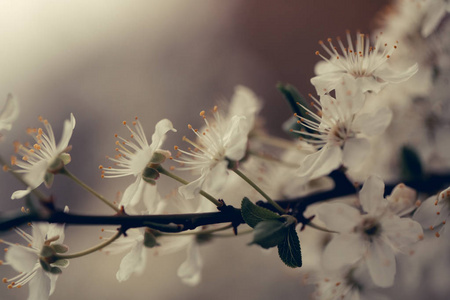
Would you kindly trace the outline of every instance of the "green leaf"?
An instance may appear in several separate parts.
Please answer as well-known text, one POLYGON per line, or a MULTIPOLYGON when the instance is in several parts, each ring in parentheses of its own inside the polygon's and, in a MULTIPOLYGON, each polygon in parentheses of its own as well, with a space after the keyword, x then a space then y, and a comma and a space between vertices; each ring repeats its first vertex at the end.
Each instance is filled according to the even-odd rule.
POLYGON ((258 223, 254 228, 254 240, 249 244, 257 244, 266 249, 277 246, 279 244, 283 241, 288 233, 288 228, 286 225, 286 223, 281 220, 266 220, 258 223))
POLYGON ((244 220, 250 227, 254 228, 259 222, 267 220, 273 220, 280 219, 279 215, 269 210, 254 204, 246 197, 242 200, 241 209, 241 213, 244 220))
POLYGON ((423 178, 424 174, 422 164, 419 156, 413 147, 405 146, 401 150, 401 175, 404 180, 419 180, 423 178))
POLYGON ((152 248, 160 245, 157 241, 157 239, 155 235, 153 234, 152 230, 147 228, 145 231, 144 236, 144 246, 148 248, 152 248))
POLYGON ((52 264, 52 265, 60 267, 64 267, 64 268, 68 266, 69 264, 69 260, 65 259, 60 259, 58 260, 53 263, 52 264))
POLYGON ((68 246, 61 244, 52 244, 51 246, 57 254, 58 253, 65 253, 69 250, 68 246))
MULTIPOLYGON (((289 84, 282 84, 277 84, 277 88, 283 95, 290 106, 292 111, 300 117, 310 120, 314 120, 307 111, 304 107, 311 109, 311 107, 307 100, 303 96, 293 85, 289 84)), ((303 126, 296 121, 300 120, 296 117, 292 117, 283 124, 283 129, 290 134, 293 134, 289 131, 292 129, 298 131, 302 129, 308 132, 312 132, 311 129, 303 126)), ((297 137, 299 135, 294 133, 297 137)))
POLYGON ((292 268, 301 267, 302 265, 302 258, 301 253, 300 242, 297 233, 295 229, 295 225, 294 224, 288 227, 288 232, 285 237, 283 241, 278 245, 278 252, 281 259, 286 265, 292 268))

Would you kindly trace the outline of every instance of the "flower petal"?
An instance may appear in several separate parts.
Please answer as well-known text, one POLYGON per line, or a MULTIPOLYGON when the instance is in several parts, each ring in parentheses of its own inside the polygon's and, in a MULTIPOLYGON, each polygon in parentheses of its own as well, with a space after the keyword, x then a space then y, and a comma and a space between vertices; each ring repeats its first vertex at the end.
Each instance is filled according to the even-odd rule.
POLYGON ((128 280, 130 276, 134 273, 141 274, 145 268, 146 262, 146 255, 145 248, 142 242, 136 242, 135 246, 131 250, 127 255, 125 255, 121 262, 119 269, 116 275, 117 280, 120 282, 128 280))
POLYGON ((394 253, 391 247, 380 239, 376 238, 370 245, 366 258, 367 265, 372 279, 374 283, 378 286, 383 287, 388 287, 393 285, 396 271, 396 265, 394 253))
POLYGON ((336 270, 341 268, 348 264, 352 264, 356 262, 362 258, 367 248, 366 244, 360 235, 356 234, 341 234, 332 239, 326 247, 323 255, 323 259, 324 267, 331 270, 336 270))
POLYGON ((384 190, 385 186, 383 181, 379 177, 375 176, 370 176, 365 182, 359 194, 360 202, 364 211, 368 213, 374 213, 387 205, 387 200, 384 199, 384 190))
POLYGON ((28 300, 48 300, 50 294, 51 286, 50 279, 44 271, 40 268, 38 268, 33 278, 30 280, 29 285, 29 295, 28 300))
POLYGON ((317 209, 317 215, 320 220, 325 223, 326 227, 331 230, 336 231, 343 233, 347 233, 352 231, 353 229, 361 219, 361 215, 359 211, 355 208, 343 203, 327 203, 320 205, 317 209))
POLYGON ((334 146, 325 146, 320 150, 310 155, 306 156, 297 172, 298 175, 308 177, 311 179, 315 179, 322 176, 327 175, 332 171, 336 169, 341 165, 342 157, 342 151, 340 147, 334 146))
POLYGON ((414 214, 413 219, 421 224, 423 228, 427 229, 431 226, 434 227, 439 225, 448 218, 446 213, 441 213, 444 207, 444 203, 437 200, 437 195, 430 197, 423 201, 414 214))
POLYGON ((160 148, 166 137, 165 134, 169 131, 177 132, 176 131, 176 129, 172 127, 174 126, 170 120, 166 119, 161 119, 155 126, 155 131, 153 135, 152 136, 152 142, 150 146, 151 150, 152 148, 152 153, 156 150, 160 148))
POLYGON ((384 81, 391 83, 399 83, 407 80, 415 74, 418 70, 418 64, 416 63, 403 72, 399 72, 399 73, 393 71, 387 66, 379 68, 374 72, 374 76, 379 78, 383 80, 384 81))
POLYGON ((36 250, 22 246, 14 245, 9 247, 5 255, 5 259, 16 271, 21 272, 29 272, 35 267, 38 262, 38 255, 36 252, 36 250))
POLYGON ((370 144, 368 140, 364 138, 351 138, 346 141, 344 145, 343 152, 342 164, 346 167, 350 169, 360 166, 364 161, 368 154, 370 149, 370 144))
POLYGON ((187 252, 187 259, 182 263, 178 269, 177 274, 181 279, 183 283, 188 284, 186 285, 194 286, 200 283, 201 279, 201 271, 203 266, 203 262, 200 254, 199 247, 197 243, 194 242, 189 245, 187 252))
POLYGON ((392 119, 393 115, 391 110, 387 107, 383 107, 372 113, 368 113, 360 114, 356 116, 352 126, 355 131, 359 131, 369 136, 372 136, 380 134, 384 132, 390 123, 392 119))
POLYGON ((70 120, 65 120, 61 139, 57 147, 57 152, 62 152, 66 149, 68 145, 74 130, 76 123, 76 121, 72 113, 70 115, 70 120))

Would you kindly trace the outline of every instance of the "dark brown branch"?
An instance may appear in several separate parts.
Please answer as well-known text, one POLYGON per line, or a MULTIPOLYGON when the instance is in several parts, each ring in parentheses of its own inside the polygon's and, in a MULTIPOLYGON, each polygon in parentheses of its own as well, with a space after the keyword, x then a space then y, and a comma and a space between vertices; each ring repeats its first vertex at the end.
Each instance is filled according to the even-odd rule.
MULTIPOLYGON (((219 212, 191 214, 135 216, 130 216, 125 214, 112 216, 89 216, 66 213, 59 210, 54 210, 48 206, 39 210, 33 210, 28 214, 13 214, 8 216, 5 214, 0 215, 0 230, 2 231, 31 222, 39 222, 62 223, 78 225, 116 225, 120 226, 124 229, 140 227, 156 227, 160 230, 169 232, 190 230, 202 226, 206 225, 231 222, 236 227, 240 224, 244 223, 239 210, 231 206, 223 206, 219 212)), ((347 195, 355 194, 357 190, 341 171, 335 171, 330 174, 336 185, 332 190, 294 199, 276 201, 283 208, 289 209, 290 213, 297 218, 300 223, 306 224, 310 221, 304 217, 303 214, 307 207, 312 204, 347 195)), ((415 189, 420 193, 431 195, 443 189, 447 188, 450 182, 450 174, 442 175, 429 175, 424 179, 404 183, 415 189)), ((390 194, 395 184, 386 185, 385 194, 390 194)), ((268 203, 260 201, 257 204, 270 209, 275 209, 268 203)))

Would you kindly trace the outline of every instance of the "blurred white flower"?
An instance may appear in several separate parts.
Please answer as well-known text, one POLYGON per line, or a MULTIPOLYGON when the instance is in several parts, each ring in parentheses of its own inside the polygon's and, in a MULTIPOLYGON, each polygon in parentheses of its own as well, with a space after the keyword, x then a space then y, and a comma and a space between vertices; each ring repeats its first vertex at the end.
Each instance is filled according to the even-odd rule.
POLYGON ((349 74, 356 80, 363 93, 369 91, 377 93, 388 83, 397 83, 402 82, 408 79, 416 73, 418 69, 417 63, 413 65, 403 72, 397 72, 390 69, 387 63, 397 46, 388 47, 387 43, 382 43, 380 37, 376 35, 376 41, 375 46, 370 46, 370 40, 368 35, 357 33, 354 46, 349 32, 347 32, 347 39, 348 47, 345 47, 340 38, 337 38, 338 45, 341 53, 338 52, 338 47, 334 45, 331 38, 328 39, 329 47, 327 47, 322 41, 318 42, 331 58, 327 58, 318 51, 315 54, 320 56, 325 62, 319 62, 316 66, 315 72, 317 76, 312 78, 311 82, 316 88, 317 94, 322 95, 326 94, 335 89, 340 83, 344 74, 349 74))
POLYGON ((58 171, 70 162, 71 158, 67 151, 70 150, 69 144, 76 122, 72 113, 69 120, 65 120, 62 136, 58 146, 56 143, 52 127, 46 119, 39 117, 39 120, 43 123, 47 133, 41 128, 29 128, 27 131, 34 139, 36 143, 30 147, 27 143, 23 145, 19 143, 15 144, 16 149, 16 153, 22 155, 22 160, 18 160, 14 155, 11 159, 11 164, 22 168, 13 172, 24 173, 23 179, 28 185, 27 190, 19 190, 13 193, 11 199, 19 199, 29 194, 34 189, 38 187, 44 181, 47 187, 51 186, 54 177, 54 173, 58 171))
POLYGON ((117 148, 115 149, 118 153, 115 157, 107 157, 113 162, 115 167, 99 167, 102 171, 102 178, 112 178, 128 176, 132 175, 136 178, 135 182, 130 185, 125 191, 120 204, 126 208, 137 205, 142 197, 142 194, 147 184, 144 172, 149 164, 151 163, 155 153, 160 154, 166 158, 170 156, 170 151, 160 150, 160 148, 165 139, 165 134, 169 131, 176 132, 171 122, 167 119, 163 119, 156 124, 151 144, 149 145, 141 124, 137 118, 133 122, 134 130, 124 121, 123 123, 127 128, 131 134, 130 136, 131 140, 115 135, 118 139, 116 142, 117 148))
POLYGON ((5 105, 0 113, 0 131, 3 130, 10 130, 12 126, 12 122, 14 122, 17 118, 19 113, 19 109, 17 99, 12 94, 8 94, 7 99, 5 105))
POLYGON ((384 189, 384 184, 380 178, 372 176, 368 178, 359 194, 361 206, 366 214, 362 214, 358 209, 342 203, 323 204, 317 210, 318 218, 324 222, 329 229, 340 232, 327 246, 322 259, 325 267, 336 270, 345 266, 353 264, 361 260, 366 263, 372 280, 377 286, 386 287, 393 285, 396 271, 395 252, 407 252, 411 245, 423 238, 423 232, 420 224, 408 218, 401 218, 389 210, 389 202, 383 197, 384 189))
POLYGON ((413 219, 419 222, 425 229, 430 229, 434 231, 435 227, 441 226, 439 231, 435 233, 438 238, 441 234, 445 234, 447 239, 450 238, 450 230, 447 229, 446 226, 447 221, 450 215, 450 187, 436 195, 432 196, 427 199, 422 203, 414 214, 413 219))
MULTIPOLYGON (((61 267, 64 268, 68 266, 69 262, 65 259, 54 261, 46 255, 60 253, 67 251, 68 247, 62 244, 64 240, 64 224, 36 223, 32 225, 32 235, 29 234, 18 228, 14 230, 29 244, 25 246, 2 241, 10 246, 6 252, 4 265, 9 265, 20 274, 10 279, 3 278, 3 283, 9 283, 8 288, 19 288, 29 283, 29 300, 46 300, 53 294, 58 276, 61 272, 61 267), (47 256, 51 261, 46 261, 47 256)), ((68 212, 67 206, 64 211, 68 212)))
MULTIPOLYGON (((147 258, 147 251, 151 250, 156 255, 167 255, 184 249, 188 249, 188 258, 180 267, 178 273, 183 282, 190 285, 194 285, 200 282, 200 274, 202 265, 195 234, 169 236, 171 235, 160 235, 157 231, 140 228, 127 229, 127 236, 118 239, 104 249, 104 252, 110 254, 116 254, 129 251, 123 258, 116 276, 117 280, 120 282, 128 280, 133 273, 140 274, 145 270, 147 258), (151 236, 157 244, 152 243, 151 248, 146 248, 146 235, 151 236)), ((184 199, 178 192, 171 193, 164 200, 144 192, 143 198, 150 198, 154 199, 153 210, 145 211, 144 215, 157 214, 197 213, 214 210, 213 205, 205 199, 198 197, 188 200, 184 199)), ((106 232, 116 233, 116 231, 108 231, 106 232)))
POLYGON ((392 118, 392 113, 389 108, 384 107, 372 113, 358 113, 364 104, 365 96, 358 87, 356 82, 350 79, 348 75, 341 78, 341 83, 336 88, 336 98, 326 95, 321 96, 320 103, 314 98, 314 107, 318 110, 317 114, 302 105, 312 119, 300 117, 297 122, 313 132, 290 130, 309 138, 305 140, 320 150, 305 157, 298 171, 298 175, 314 179, 328 174, 342 165, 348 168, 352 168, 361 164, 367 156, 370 145, 369 141, 360 135, 373 136, 382 133, 388 126, 392 118))

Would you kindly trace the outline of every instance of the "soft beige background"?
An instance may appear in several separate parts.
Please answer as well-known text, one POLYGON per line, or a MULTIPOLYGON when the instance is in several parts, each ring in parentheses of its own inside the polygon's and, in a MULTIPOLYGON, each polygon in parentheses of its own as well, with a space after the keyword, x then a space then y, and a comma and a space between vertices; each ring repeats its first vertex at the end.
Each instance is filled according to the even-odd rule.
MULTIPOLYGON (((170 118, 180 133, 168 139, 167 148, 179 143, 187 123, 200 124, 198 112, 213 106, 215 100, 223 96, 229 97, 237 84, 247 85, 265 100, 264 114, 271 133, 282 134, 279 125, 291 115, 289 109, 275 89, 276 81, 292 82, 305 94, 314 91, 309 82, 317 58, 314 53, 318 48, 317 40, 344 34, 345 29, 368 31, 371 17, 384 1, 341 0, 285 1, 208 1, 204 0, 150 1, 87 0, 69 1, 45 1, 1 0, 0 5, 0 104, 10 91, 20 98, 21 114, 13 130, 0 145, 2 156, 10 157, 13 139, 27 140, 24 128, 38 125, 36 117, 42 115, 51 121, 59 139, 62 122, 73 112, 78 122, 72 140, 73 149, 70 170, 90 183, 109 198, 114 198, 117 191, 124 190, 131 179, 101 180, 97 165, 105 163, 104 155, 113 154, 115 132, 124 133, 121 122, 138 116, 150 137, 155 123, 163 117, 170 118)), ((59 279, 53 299, 242 299, 307 298, 298 270, 289 270, 278 260, 276 252, 264 253, 255 247, 247 247, 250 236, 244 236, 236 240, 224 239, 203 247, 205 266, 202 283, 195 289, 182 285, 175 274, 186 253, 151 259, 143 277, 134 276, 127 282, 118 284, 114 277, 121 257, 107 256, 100 253, 73 261, 67 270, 59 279)), ((70 205, 72 212, 105 214, 110 212, 89 195, 64 178, 56 178, 53 192, 59 206, 70 205)), ((98 243, 99 227, 68 228, 66 241, 74 252, 98 243)), ((6 174, 0 174, 0 189, 3 195, 1 212, 18 208, 24 203, 8 199, 9 195, 20 186, 6 174)), ((25 299, 29 288, 11 291, 0 285, 0 299, 25 299)), ((5 265, 0 270, 1 277, 14 274, 5 265)), ((14 235, 8 232, 2 238, 14 240, 14 235)))

